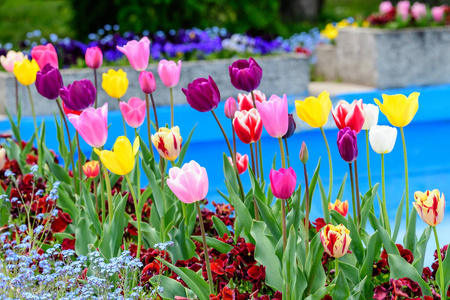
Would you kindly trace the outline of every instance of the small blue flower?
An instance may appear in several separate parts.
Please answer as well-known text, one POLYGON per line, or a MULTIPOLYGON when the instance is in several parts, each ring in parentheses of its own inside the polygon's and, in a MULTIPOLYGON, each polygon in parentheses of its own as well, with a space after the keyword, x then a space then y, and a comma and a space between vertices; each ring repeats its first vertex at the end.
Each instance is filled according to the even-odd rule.
POLYGON ((8 169, 8 171, 7 169, 4 173, 5 177, 15 176, 15 173, 14 173, 8 169))

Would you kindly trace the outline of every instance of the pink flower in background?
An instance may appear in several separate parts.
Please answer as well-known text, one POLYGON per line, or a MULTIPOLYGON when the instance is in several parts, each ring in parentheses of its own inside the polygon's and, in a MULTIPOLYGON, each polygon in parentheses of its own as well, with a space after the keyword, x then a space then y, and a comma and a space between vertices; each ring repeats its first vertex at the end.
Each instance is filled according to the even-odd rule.
POLYGON ((106 142, 108 134, 107 118, 108 114, 108 105, 106 102, 102 107, 95 109, 90 107, 84 110, 80 115, 72 114, 68 115, 69 120, 75 128, 85 141, 88 144, 92 147, 97 148, 101 148, 106 142))
POLYGON ((96 46, 87 49, 85 55, 85 61, 87 66, 92 69, 96 69, 100 68, 103 62, 103 56, 102 52, 100 48, 96 46))
POLYGON ((150 72, 142 71, 139 76, 139 83, 142 90, 145 94, 149 94, 153 93, 156 89, 156 83, 155 78, 152 72, 150 72))
POLYGON ((46 64, 50 64, 53 67, 57 69, 59 68, 58 63, 58 59, 56 51, 53 45, 49 43, 50 44, 44 45, 40 45, 36 46, 31 50, 31 54, 32 58, 36 61, 40 69, 42 70, 46 64))
POLYGON ((130 127, 137 128, 142 125, 145 119, 146 113, 146 103, 142 100, 137 97, 133 97, 129 99, 128 103, 122 101, 119 103, 121 112, 126 122, 130 127))
POLYGON ((278 170, 271 169, 270 174, 269 173, 271 190, 274 196, 279 199, 287 199, 291 197, 295 190, 296 186, 296 181, 297 177, 295 172, 291 166, 287 169, 281 168, 278 170))
MULTIPOLYGON (((238 94, 237 102, 238 100, 239 111, 247 111, 253 108, 254 108, 253 103, 252 95, 251 93, 245 94, 240 93, 241 94, 238 94)), ((263 102, 267 100, 265 94, 258 90, 254 90, 253 93, 254 98, 255 102, 263 102)))
MULTIPOLYGON (((248 167, 249 158, 247 154, 243 155, 239 154, 241 153, 236 153, 236 161, 238 173, 240 174, 244 173, 247 169, 248 167)), ((230 163, 233 167, 233 161, 231 157, 228 157, 230 163)))
POLYGON ((256 102, 257 109, 260 114, 263 124, 266 130, 271 137, 277 138, 281 138, 287 132, 289 123, 288 112, 288 107, 286 94, 284 94, 282 98, 281 98, 276 95, 272 95, 268 101, 262 102, 256 102))
POLYGON ((434 20, 434 21, 439 23, 443 21, 445 10, 446 6, 444 5, 440 6, 436 6, 431 9, 431 14, 434 20))
POLYGON ((419 20, 424 18, 427 16, 427 12, 426 5, 422 3, 417 2, 413 4, 411 8, 411 15, 412 15, 414 19, 419 20))
POLYGON ((117 49, 124 54, 125 54, 133 68, 138 71, 144 71, 147 67, 149 62, 150 50, 150 42, 147 37, 143 37, 140 41, 133 40, 128 42, 124 47, 117 46, 117 49))
POLYGON ((389 1, 382 1, 379 6, 379 10, 381 14, 386 14, 393 10, 394 8, 391 2, 389 1))
POLYGON ((14 69, 14 63, 17 61, 21 61, 28 57, 19 51, 17 52, 13 50, 9 50, 6 55, 7 56, 2 55, 0 58, 0 62, 3 67, 7 72, 11 72, 12 73, 14 69))
POLYGON ((397 14, 401 16, 403 21, 405 21, 408 19, 409 15, 410 2, 408 1, 399 1, 397 5, 397 14))
POLYGON ((159 62, 158 67, 158 73, 162 81, 165 86, 170 88, 174 87, 178 84, 179 80, 182 63, 180 60, 176 63, 173 61, 168 61, 164 59, 159 62))
POLYGON ((235 113, 237 110, 237 103, 235 99, 236 98, 230 97, 225 101, 224 109, 224 113, 227 118, 232 119, 234 118, 235 113))
POLYGON ((196 161, 191 160, 189 163, 185 163, 182 168, 174 167, 169 170, 169 177, 167 180, 167 184, 171 190, 177 197, 181 201, 188 204, 204 199, 208 193, 209 183, 207 173, 205 168, 200 166, 196 161))

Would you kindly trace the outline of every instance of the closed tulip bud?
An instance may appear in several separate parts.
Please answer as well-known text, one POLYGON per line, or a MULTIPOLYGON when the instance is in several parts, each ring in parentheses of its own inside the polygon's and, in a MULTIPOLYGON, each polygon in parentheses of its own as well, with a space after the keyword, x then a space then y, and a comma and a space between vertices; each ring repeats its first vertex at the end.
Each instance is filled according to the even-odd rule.
MULTIPOLYGON (((248 164, 249 158, 247 154, 243 155, 239 154, 241 153, 236 153, 236 161, 238 173, 240 174, 244 173, 247 169, 248 168, 248 164)), ((231 157, 228 157, 229 161, 233 167, 233 161, 231 157)))
POLYGON ((347 253, 352 239, 350 238, 349 234, 349 230, 345 228, 342 224, 335 226, 331 224, 327 224, 321 231, 320 236, 321 241, 325 251, 331 256, 335 258, 339 258, 343 256, 347 253))
POLYGON ((36 79, 37 72, 39 71, 39 67, 35 60, 33 58, 31 61, 25 58, 21 61, 17 61, 14 63, 14 67, 13 72, 17 80, 23 85, 28 86, 34 83, 36 79))
POLYGON ((383 103, 382 105, 378 99, 374 99, 376 103, 380 108, 381 112, 387 117, 390 123, 394 126, 399 127, 403 127, 407 125, 411 122, 415 115, 418 109, 418 98, 420 94, 417 92, 413 92, 407 97, 401 94, 393 95, 389 95, 383 94, 383 103))
POLYGON ((152 143, 156 148, 161 157, 174 162, 179 155, 181 151, 182 145, 182 137, 181 137, 179 128, 180 127, 176 126, 170 129, 165 127, 161 127, 156 133, 151 136, 152 143))
POLYGON ((136 97, 133 97, 129 99, 128 103, 122 101, 119 103, 121 112, 126 122, 130 127, 137 128, 142 125, 145 119, 146 113, 146 102, 136 97))
POLYGON ((58 63, 58 59, 56 51, 53 45, 49 43, 50 44, 44 45, 39 45, 32 48, 31 53, 32 58, 36 61, 39 66, 41 70, 48 64, 57 69, 59 68, 58 63))
POLYGON ((113 151, 94 149, 95 153, 99 156, 104 166, 112 172, 118 175, 125 175, 131 172, 135 165, 135 157, 139 149, 139 138, 136 138, 132 146, 128 138, 124 136, 119 136, 113 146, 113 151))
POLYGON ((284 136, 281 138, 286 139, 290 137, 295 133, 296 127, 296 123, 294 117, 293 119, 293 114, 288 114, 288 129, 284 136))
POLYGON ((295 101, 296 111, 299 118, 307 123, 312 127, 316 128, 324 126, 327 122, 328 118, 332 105, 328 92, 324 91, 317 97, 308 97, 303 101, 297 100, 295 101))
POLYGON ((441 6, 436 6, 431 9, 431 14, 435 22, 439 23, 443 21, 446 7, 443 5, 441 6))
POLYGON ((60 96, 64 103, 67 108, 72 110, 81 111, 87 108, 92 106, 95 102, 96 90, 94 86, 90 80, 86 79, 83 79, 79 81, 75 81, 67 86, 60 89, 60 96))
POLYGON ((300 155, 299 153, 300 161, 304 164, 306 164, 309 158, 309 155, 307 147, 304 141, 303 141, 301 146, 300 155))
POLYGON ((23 54, 23 53, 19 51, 17 52, 13 50, 9 50, 5 57, 4 55, 0 56, 0 62, 4 69, 8 72, 12 73, 14 69, 14 65, 16 61, 21 61, 27 58, 27 56, 23 54))
POLYGON ((379 110, 378 106, 371 104, 363 104, 364 113, 365 117, 364 123, 362 127, 363 130, 370 130, 371 127, 377 125, 378 122, 379 110))
POLYGON ((92 69, 97 69, 101 67, 103 62, 103 56, 102 52, 100 48, 96 46, 87 49, 85 55, 85 61, 87 66, 92 69))
POLYGON ((193 203, 204 199, 208 193, 209 183, 207 173, 205 168, 200 166, 198 163, 192 160, 188 163, 185 163, 182 168, 174 167, 169 170, 169 177, 167 180, 167 184, 171 190, 179 200, 187 204, 193 203))
POLYGON ((102 76, 103 81, 102 82, 102 87, 105 91, 110 97, 119 99, 126 93, 128 86, 129 82, 127 78, 127 74, 121 69, 117 71, 110 69, 107 73, 103 73, 102 76))
POLYGON ((250 92, 258 88, 260 84, 262 78, 263 70, 253 58, 248 59, 250 60, 238 60, 234 62, 229 67, 229 72, 232 85, 237 89, 245 91, 250 92))
POLYGON ((275 138, 279 138, 283 137, 286 133, 288 129, 289 122, 288 115, 288 109, 286 93, 282 98, 281 98, 276 95, 272 95, 268 101, 262 102, 256 102, 257 109, 261 117, 264 126, 267 132, 270 136, 275 138))
POLYGON ((99 148, 103 147, 106 142, 108 134, 108 125, 107 121, 108 111, 108 105, 106 102, 102 107, 95 109, 91 107, 84 110, 80 115, 72 114, 68 114, 68 118, 77 131, 82 137, 85 141, 88 144, 92 147, 99 148))
POLYGON ((429 190, 423 193, 417 190, 414 194, 415 201, 413 204, 417 212, 424 222, 431 226, 435 226, 442 222, 444 216, 445 208, 445 198, 443 192, 440 197, 440 191, 436 189, 430 192, 429 190))
POLYGON ((82 168, 84 173, 87 178, 93 178, 97 177, 100 171, 100 169, 99 162, 94 160, 85 163, 82 168))
POLYGON ((365 117, 362 100, 355 100, 350 104, 344 100, 340 100, 335 108, 336 109, 332 109, 332 115, 338 128, 338 129, 342 129, 348 127, 358 133, 360 132, 362 128, 365 121, 365 117))
POLYGON ((389 1, 384 1, 380 3, 379 7, 379 11, 381 14, 385 14, 390 12, 390 11, 394 9, 394 8, 391 2, 389 1))
POLYGON ((50 100, 54 100, 58 98, 60 90, 63 86, 63 82, 62 77, 59 70, 54 68, 48 63, 42 70, 37 72, 35 84, 37 91, 44 97, 50 100))
POLYGON ((156 89, 156 83, 155 78, 152 72, 150 72, 142 71, 139 76, 139 83, 142 91, 146 94, 152 94, 156 89))
POLYGON ((263 126, 260 115, 256 109, 253 108, 248 111, 237 111, 233 120, 233 126, 236 133, 240 140, 244 143, 249 144, 258 141, 261 137, 263 126))
POLYGON ((278 171, 273 169, 269 173, 271 190, 273 194, 276 198, 285 200, 291 197, 295 190, 296 186, 296 181, 297 177, 295 172, 292 167, 287 168, 289 169, 280 168, 278 171))
POLYGON ((209 75, 208 79, 204 78, 199 78, 188 84, 187 89, 182 88, 182 91, 185 95, 188 103, 191 107, 200 112, 205 112, 210 111, 216 108, 220 102, 220 93, 218 88, 214 80, 209 75))
POLYGON ((255 102, 263 102, 267 101, 266 95, 260 91, 258 90, 254 90, 253 92, 253 96, 252 98, 252 93, 245 94, 239 93, 237 98, 239 110, 242 111, 247 111, 251 109, 251 108, 255 108, 253 104, 253 99, 255 102))
POLYGON ((225 102, 224 109, 224 113, 227 118, 232 119, 234 118, 235 113, 237 110, 237 104, 235 98, 231 97, 229 97, 225 102))
POLYGON ((335 210, 336 211, 344 217, 346 217, 346 216, 348 212, 348 201, 346 200, 342 202, 338 199, 337 199, 334 204, 330 202, 328 207, 329 207, 330 212, 331 210, 335 210))
POLYGON ((397 129, 393 127, 376 125, 377 126, 372 126, 369 132, 369 140, 372 148, 376 153, 380 154, 384 154, 389 153, 392 151, 396 141, 397 133, 397 129))
POLYGON ((397 14, 401 16, 402 20, 405 21, 407 20, 409 16, 410 2, 409 0, 405 0, 403 1, 399 1, 397 4, 396 11, 397 9, 397 14))
POLYGON ((116 46, 119 51, 126 55, 132 67, 137 71, 143 71, 147 68, 149 60, 150 50, 150 43, 149 38, 145 36, 139 40, 141 41, 132 40, 128 41, 126 45, 122 47, 116 46))
POLYGON ((5 148, 1 148, 0 151, 0 169, 1 171, 4 167, 6 162, 6 152, 5 148))
POLYGON ((161 79, 161 80, 165 86, 170 88, 175 87, 178 83, 179 81, 182 64, 183 63, 179 60, 176 64, 174 61, 168 61, 164 59, 159 62, 158 67, 158 73, 161 79))
POLYGON ((338 132, 337 143, 338 148, 340 154, 344 161, 351 163, 355 161, 358 155, 357 138, 356 132, 350 128, 346 127, 346 128, 342 129, 338 132))
POLYGON ((427 15, 427 9, 425 4, 417 2, 415 2, 411 7, 411 14, 415 20, 420 20, 426 17, 427 15))

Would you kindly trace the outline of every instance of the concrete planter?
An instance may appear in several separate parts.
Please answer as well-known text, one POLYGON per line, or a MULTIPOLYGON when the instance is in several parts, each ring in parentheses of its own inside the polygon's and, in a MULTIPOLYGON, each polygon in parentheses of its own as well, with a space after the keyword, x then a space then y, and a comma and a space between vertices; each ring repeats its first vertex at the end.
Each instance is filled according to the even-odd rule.
POLYGON ((339 31, 339 35, 337 39, 336 56, 339 77, 342 81, 372 86, 382 89, 443 84, 450 83, 450 27, 438 27, 436 28, 419 28, 396 30, 392 30, 369 28, 344 28, 339 31))
POLYGON ((321 44, 315 49, 316 53, 317 61, 315 67, 315 74, 319 80, 333 81, 338 80, 339 76, 338 73, 337 58, 336 49, 336 45, 326 44, 321 44))
MULTIPOLYGON (((263 77, 261 82, 260 89, 269 96, 273 94, 281 95, 285 93, 302 95, 307 93, 310 72, 308 60, 305 56, 298 54, 283 55, 256 58, 263 70, 263 77)), ((232 96, 236 97, 239 91, 234 88, 230 81, 228 68, 235 59, 225 59, 223 60, 203 61, 183 62, 179 83, 174 89, 174 103, 178 105, 188 103, 180 88, 185 87, 196 78, 211 76, 217 84, 221 93, 221 98, 224 100, 232 96)), ((12 114, 16 114, 15 103, 14 78, 12 74, 0 72, 0 111, 6 106, 12 114)), ((157 83, 157 89, 153 95, 158 106, 170 105, 169 89, 162 84, 157 73, 157 64, 151 64, 147 70, 151 70, 155 75, 157 83)), ((126 67, 122 69, 127 73, 129 81, 129 87, 122 100, 126 100, 134 96, 142 98, 144 97, 139 85, 138 78, 139 73, 130 67, 126 67)), ((33 84, 31 88, 37 115, 49 115, 58 110, 56 105, 38 94, 33 84)), ((61 71, 65 85, 84 78, 94 80, 93 71, 89 69, 67 69, 61 71)), ((102 78, 101 74, 107 72, 108 68, 97 69, 99 89, 98 94, 99 105, 108 102, 110 110, 119 110, 117 100, 110 98, 101 87, 102 78)), ((23 104, 22 107, 23 115, 32 115, 26 87, 19 86, 19 96, 23 104)))

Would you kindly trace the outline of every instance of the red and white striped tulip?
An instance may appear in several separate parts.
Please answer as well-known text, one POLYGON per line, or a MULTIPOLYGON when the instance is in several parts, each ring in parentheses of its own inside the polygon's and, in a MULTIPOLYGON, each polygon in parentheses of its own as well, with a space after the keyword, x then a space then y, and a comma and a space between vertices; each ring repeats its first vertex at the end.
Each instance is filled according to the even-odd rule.
POLYGON ((237 111, 233 120, 233 125, 236 133, 240 140, 244 143, 249 144, 258 141, 260 138, 262 133, 263 125, 260 115, 256 109, 254 107, 248 111, 237 111))
POLYGON ((342 129, 348 127, 353 130, 357 133, 359 133, 364 125, 365 117, 362 100, 354 100, 351 104, 344 100, 340 100, 335 108, 332 109, 332 115, 338 128, 338 129, 342 129))
POLYGON ((323 246, 326 252, 331 256, 335 258, 339 258, 343 256, 347 253, 352 239, 350 238, 349 234, 349 230, 345 228, 342 224, 335 226, 331 224, 326 224, 328 225, 324 226, 320 234, 320 238, 323 246))
POLYGON ((428 190, 424 192, 416 191, 414 194, 415 201, 413 204, 417 212, 424 222, 431 226, 435 226, 442 222, 444 216, 445 208, 445 198, 443 192, 440 197, 440 193, 439 190, 435 189, 431 191, 428 190))

